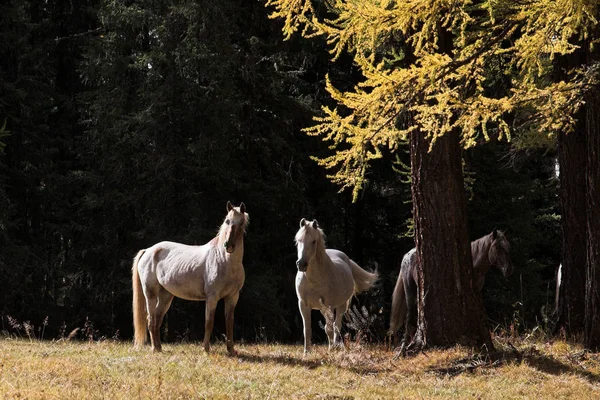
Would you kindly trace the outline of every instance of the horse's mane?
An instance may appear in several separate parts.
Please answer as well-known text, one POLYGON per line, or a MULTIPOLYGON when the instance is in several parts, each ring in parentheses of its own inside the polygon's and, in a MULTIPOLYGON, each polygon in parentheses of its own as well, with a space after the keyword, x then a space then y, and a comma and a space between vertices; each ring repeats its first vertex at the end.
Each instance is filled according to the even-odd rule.
MULTIPOLYGON (((318 252, 325 251, 325 236, 324 231, 319 227, 315 228, 309 227, 312 229, 316 230, 318 234, 317 245, 317 250, 318 252)), ((295 237, 295 241, 296 243, 301 240, 306 236, 307 229, 310 225, 306 225, 301 228, 300 228, 295 237)))
POLYGON ((508 252, 510 248, 510 244, 502 231, 497 231, 497 236, 494 240, 493 232, 486 235, 472 242, 471 243, 471 251, 473 259, 473 264, 476 269, 480 261, 487 263, 487 254, 490 250, 495 239, 496 243, 500 244, 499 248, 504 251, 508 252))
MULTIPOLYGON (((221 247, 225 241, 227 225, 225 222, 228 216, 226 216, 221 225, 215 238, 210 242, 221 247)), ((245 235, 246 229, 249 224, 249 217, 248 213, 244 213, 244 219, 242 223, 242 228, 245 235)), ((236 207, 236 211, 240 214, 238 206, 236 207)))
POLYGON ((478 254, 481 252, 484 247, 489 246, 490 246, 493 240, 491 236, 493 234, 489 234, 485 235, 471 243, 471 251, 473 255, 478 254))

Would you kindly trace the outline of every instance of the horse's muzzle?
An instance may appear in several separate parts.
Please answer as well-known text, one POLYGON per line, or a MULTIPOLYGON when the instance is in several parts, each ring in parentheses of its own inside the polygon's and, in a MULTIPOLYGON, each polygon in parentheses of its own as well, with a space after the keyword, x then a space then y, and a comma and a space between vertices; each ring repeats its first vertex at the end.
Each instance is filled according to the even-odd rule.
POLYGON ((307 263, 303 260, 297 260, 296 264, 299 271, 301 272, 305 272, 307 269, 308 263, 307 263))
POLYGON ((235 246, 230 244, 229 242, 225 242, 224 245, 226 252, 230 254, 234 252, 235 250, 235 246))

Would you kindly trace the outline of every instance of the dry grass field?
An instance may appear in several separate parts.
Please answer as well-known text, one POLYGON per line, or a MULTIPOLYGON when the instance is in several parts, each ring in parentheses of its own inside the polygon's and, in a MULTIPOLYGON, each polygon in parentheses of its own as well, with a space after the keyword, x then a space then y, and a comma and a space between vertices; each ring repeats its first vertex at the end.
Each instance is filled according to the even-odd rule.
POLYGON ((47 341, 1 338, 0 343, 0 399, 151 399, 253 398, 260 399, 399 399, 403 398, 536 399, 600 399, 600 355, 583 351, 579 346, 560 341, 546 342, 539 340, 495 338, 497 353, 492 356, 482 356, 460 347, 447 350, 432 350, 409 357, 397 359, 381 346, 362 347, 354 344, 349 349, 330 352, 323 346, 316 346, 308 356, 303 357, 301 345, 259 344, 239 344, 237 357, 227 356, 224 344, 215 343, 211 355, 206 355, 199 344, 165 344, 163 354, 153 354, 147 349, 135 351, 129 343, 110 341, 95 342, 47 341))

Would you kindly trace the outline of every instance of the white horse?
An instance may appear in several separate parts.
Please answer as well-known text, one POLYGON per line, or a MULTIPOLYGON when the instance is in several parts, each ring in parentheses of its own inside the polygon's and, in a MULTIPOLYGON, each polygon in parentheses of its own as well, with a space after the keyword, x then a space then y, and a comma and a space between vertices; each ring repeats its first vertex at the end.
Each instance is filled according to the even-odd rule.
POLYGON ((137 348, 146 342, 148 328, 153 351, 161 351, 160 328, 164 316, 169 308, 174 296, 188 300, 206 300, 204 348, 207 353, 210 348, 210 337, 213 329, 215 309, 219 300, 224 299, 225 305, 227 349, 230 354, 234 354, 233 335, 234 312, 245 278, 245 274, 242 263, 244 248, 244 232, 249 219, 243 202, 238 208, 227 202, 227 215, 216 237, 203 246, 192 246, 171 242, 161 242, 147 249, 139 251, 134 260, 132 271, 133 302, 134 343, 137 348))
POLYGON ((300 228, 295 237, 298 255, 298 259, 296 263, 298 270, 296 277, 296 290, 304 326, 304 353, 308 353, 311 343, 311 310, 316 309, 320 310, 326 320, 326 330, 330 349, 341 342, 340 333, 342 318, 348 307, 353 294, 371 288, 378 279, 378 274, 366 271, 360 267, 343 252, 332 249, 325 249, 324 235, 316 220, 309 222, 303 218, 300 222, 300 228), (335 330, 332 324, 335 317, 335 330))

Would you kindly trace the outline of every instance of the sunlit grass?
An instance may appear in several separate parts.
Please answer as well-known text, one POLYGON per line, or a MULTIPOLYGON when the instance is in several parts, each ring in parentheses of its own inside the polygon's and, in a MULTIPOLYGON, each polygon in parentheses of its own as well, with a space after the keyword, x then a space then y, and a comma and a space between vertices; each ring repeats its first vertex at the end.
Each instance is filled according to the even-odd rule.
POLYGON ((228 357, 224 344, 216 343, 211 354, 206 356, 199 344, 165 344, 163 354, 153 354, 147 349, 135 352, 129 343, 109 341, 99 342, 44 342, 5 338, 0 340, 0 398, 55 399, 113 399, 150 398, 173 399, 208 398, 317 398, 321 399, 350 398, 478 398, 486 399, 539 398, 600 398, 600 358, 597 354, 584 352, 579 346, 560 341, 550 342, 496 339, 497 354, 490 356, 479 355, 460 347, 447 350, 431 350, 411 357, 397 359, 381 346, 362 347, 354 345, 347 350, 327 351, 326 347, 316 346, 310 355, 303 357, 301 345, 259 344, 239 344, 237 357, 228 357))

